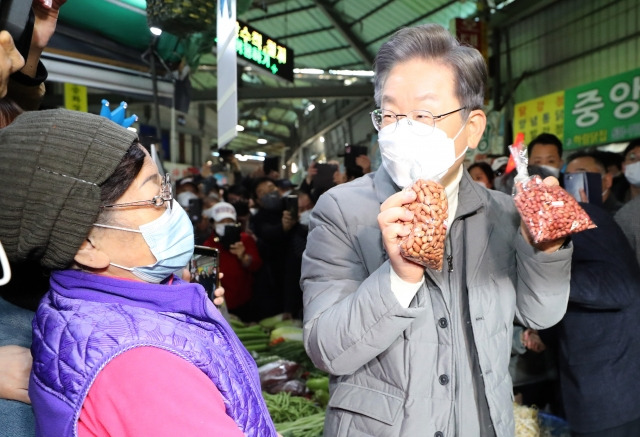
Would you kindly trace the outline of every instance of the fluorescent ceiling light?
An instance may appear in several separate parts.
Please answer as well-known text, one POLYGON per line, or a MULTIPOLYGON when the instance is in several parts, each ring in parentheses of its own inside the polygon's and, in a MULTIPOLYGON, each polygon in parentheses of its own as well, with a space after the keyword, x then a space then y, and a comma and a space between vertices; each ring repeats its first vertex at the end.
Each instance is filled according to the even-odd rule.
POLYGON ((370 70, 329 70, 329 74, 347 76, 373 77, 374 76, 374 72, 370 70))
POLYGON ((236 131, 243 131, 246 129, 243 126, 238 124, 236 127, 236 131))
POLYGON ((263 144, 261 145, 267 144, 268 141, 267 140, 262 138, 258 138, 257 141, 258 144, 263 144))
POLYGON ((267 154, 265 152, 259 151, 255 153, 257 154, 255 155, 260 156, 266 156, 267 154))
POLYGON ((300 74, 319 75, 324 74, 324 70, 320 69, 310 68, 296 68, 293 70, 294 74, 300 74))

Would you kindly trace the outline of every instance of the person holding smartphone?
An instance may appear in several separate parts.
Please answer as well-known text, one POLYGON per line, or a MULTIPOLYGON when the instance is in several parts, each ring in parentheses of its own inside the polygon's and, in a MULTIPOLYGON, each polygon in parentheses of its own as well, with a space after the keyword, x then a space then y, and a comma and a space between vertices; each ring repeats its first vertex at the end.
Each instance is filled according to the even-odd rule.
POLYGON ((227 306, 230 312, 246 321, 250 321, 254 318, 250 303, 255 272, 262 266, 262 262, 255 239, 245 232, 241 232, 241 226, 237 221, 237 212, 232 204, 225 202, 219 202, 210 209, 214 229, 210 236, 202 245, 217 248, 220 255, 219 261, 220 271, 223 275, 221 284, 225 290, 225 297, 227 306))
POLYGON ((10 262, 36 261, 51 271, 49 289, 40 302, 33 321, 32 366, 28 391, 35 416, 36 436, 151 435, 207 435, 275 437, 277 433, 263 399, 256 364, 201 285, 182 280, 176 273, 187 267, 194 250, 193 227, 185 211, 173 197, 170 175, 162 175, 135 133, 97 115, 57 109, 23 113, 0 132, 0 240, 10 262))

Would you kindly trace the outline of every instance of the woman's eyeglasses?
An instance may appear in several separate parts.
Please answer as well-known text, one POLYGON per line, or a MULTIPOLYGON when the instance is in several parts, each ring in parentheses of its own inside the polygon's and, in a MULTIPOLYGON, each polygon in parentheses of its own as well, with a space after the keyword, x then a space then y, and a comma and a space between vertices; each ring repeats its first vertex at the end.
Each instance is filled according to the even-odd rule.
POLYGON ((161 185, 160 194, 149 200, 145 200, 123 203, 116 204, 102 205, 101 208, 115 208, 137 206, 151 205, 157 207, 163 206, 167 201, 169 210, 172 210, 173 201, 172 188, 170 174, 168 173, 162 178, 161 185))

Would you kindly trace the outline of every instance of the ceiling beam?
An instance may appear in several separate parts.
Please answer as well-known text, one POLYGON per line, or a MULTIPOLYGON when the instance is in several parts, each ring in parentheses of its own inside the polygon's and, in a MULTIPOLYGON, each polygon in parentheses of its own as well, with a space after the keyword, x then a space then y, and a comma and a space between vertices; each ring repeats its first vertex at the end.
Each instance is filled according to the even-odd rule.
POLYGON ((288 16, 296 13, 315 8, 315 5, 304 6, 299 8, 288 10, 286 9, 283 11, 271 14, 267 14, 259 17, 250 18, 249 21, 253 27, 253 23, 260 21, 287 15, 288 16))
POLYGON ((352 48, 350 45, 341 45, 343 46, 331 47, 324 49, 296 54, 296 58, 300 58, 304 57, 313 56, 320 54, 336 51, 340 50, 344 50, 352 48))
MULTIPOLYGON (((459 3, 459 0, 451 0, 436 8, 432 9, 427 13, 419 17, 414 20, 403 25, 403 27, 410 27, 419 23, 429 17, 452 5, 459 3)), ((365 43, 367 46, 377 42, 383 39, 386 39, 397 31, 399 29, 395 28, 390 31, 372 40, 365 43)))
MULTIPOLYGON (((264 87, 256 88, 250 87, 238 88, 238 100, 250 101, 255 100, 284 99, 319 98, 369 98, 373 96, 373 84, 369 83, 346 86, 316 87, 290 87, 268 88, 264 87)), ((192 91, 192 102, 213 102, 217 101, 217 88, 199 91, 192 91)))
POLYGON ((387 6, 392 5, 392 2, 386 2, 381 5, 377 7, 374 8, 364 15, 360 17, 351 23, 349 23, 350 28, 351 27, 363 21, 370 16, 380 12, 387 6))
POLYGON ((348 24, 344 21, 340 15, 328 1, 324 0, 315 0, 315 3, 320 11, 328 18, 331 23, 349 44, 357 54, 360 59, 367 64, 372 65, 373 63, 373 57, 368 52, 365 44, 351 30, 348 24))
POLYGON ((332 26, 325 26, 327 27, 323 27, 305 31, 301 32, 283 35, 282 35, 275 37, 276 39, 280 40, 287 39, 287 40, 299 37, 306 36, 317 33, 329 31, 334 29, 334 27, 332 26))

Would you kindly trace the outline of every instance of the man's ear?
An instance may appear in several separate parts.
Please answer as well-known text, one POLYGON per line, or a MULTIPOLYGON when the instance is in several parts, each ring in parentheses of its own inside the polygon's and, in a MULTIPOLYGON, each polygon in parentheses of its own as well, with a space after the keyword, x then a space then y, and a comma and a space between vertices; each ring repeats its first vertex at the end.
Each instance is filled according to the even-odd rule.
POLYGON ((94 269, 104 269, 109 267, 110 260, 108 255, 93 244, 91 240, 91 236, 88 236, 82 244, 74 258, 75 262, 81 265, 94 269))
POLYGON ((469 149, 476 149, 481 139, 485 129, 486 125, 486 114, 481 110, 473 110, 470 114, 468 119, 466 128, 467 132, 467 137, 468 145, 469 149))

